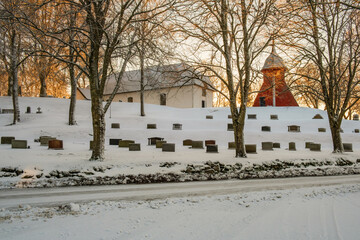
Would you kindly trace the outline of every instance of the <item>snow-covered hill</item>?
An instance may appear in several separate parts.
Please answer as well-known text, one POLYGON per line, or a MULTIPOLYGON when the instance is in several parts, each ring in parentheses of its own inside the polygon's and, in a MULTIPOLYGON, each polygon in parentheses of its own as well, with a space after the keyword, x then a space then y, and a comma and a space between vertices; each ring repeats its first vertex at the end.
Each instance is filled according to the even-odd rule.
MULTIPOLYGON (((39 169, 45 174, 55 169, 62 170, 91 168, 95 166, 112 166, 105 174, 145 174, 170 171, 179 172, 185 168, 186 164, 202 164, 207 161, 219 161, 225 164, 241 163, 246 164, 260 163, 277 159, 295 161, 304 159, 333 160, 342 157, 356 162, 360 155, 360 134, 353 131, 360 128, 360 122, 344 120, 342 126, 343 131, 342 136, 344 143, 352 143, 355 151, 340 155, 331 153, 332 149, 331 138, 326 112, 316 109, 293 107, 267 107, 249 108, 246 114, 256 114, 256 119, 246 119, 245 138, 247 144, 257 144, 257 154, 249 154, 247 159, 240 159, 234 158, 234 150, 228 150, 228 143, 233 141, 233 132, 227 130, 227 124, 232 122, 228 118, 229 108, 179 109, 155 105, 145 105, 146 117, 139 117, 139 104, 114 102, 107 114, 106 121, 106 149, 104 162, 88 162, 91 152, 89 148, 89 143, 92 138, 91 118, 89 101, 78 101, 76 108, 76 119, 78 124, 74 126, 67 126, 69 99, 41 98, 20 98, 21 122, 15 125, 9 125, 12 121, 12 114, 0 114, 0 136, 13 136, 17 139, 27 140, 31 149, 11 149, 11 145, 0 145, 0 167, 17 167, 36 173, 39 169), (219 147, 219 154, 207 154, 205 149, 191 149, 182 145, 184 139, 201 140, 215 140, 219 147), (33 140, 43 135, 49 135, 64 141, 64 150, 49 150, 33 140), (166 152, 147 145, 149 137, 162 137, 169 143, 176 143, 176 153, 166 152), (117 147, 109 144, 109 138, 129 139, 141 144, 141 152, 131 152, 127 149, 117 147), (279 142, 281 147, 272 151, 261 151, 261 142, 279 142), (305 142, 312 142, 321 143, 322 152, 311 152, 305 148, 305 142), (159 168, 160 162, 179 162, 170 169, 159 168), (288 132, 288 125, 300 125, 300 132, 288 132), (295 142, 297 151, 287 151, 289 142, 295 142), (182 124, 182 130, 172 130, 174 122, 182 124), (157 129, 146 129, 148 123, 157 124, 157 129), (111 123, 120 123, 120 129, 111 129, 111 123), (261 131, 262 126, 272 127, 270 132, 261 131), (320 114, 324 119, 312 119, 316 114, 320 114), (271 120, 269 115, 277 115, 279 120, 271 120), (32 110, 32 114, 25 114, 28 105, 32 110), (37 107, 41 108, 42 114, 35 114, 37 107), (318 128, 326 128, 326 132, 318 132, 318 128), (211 115, 214 119, 206 119, 206 115, 211 115)), ((11 108, 11 99, 7 97, 0 97, 0 109, 11 108)))

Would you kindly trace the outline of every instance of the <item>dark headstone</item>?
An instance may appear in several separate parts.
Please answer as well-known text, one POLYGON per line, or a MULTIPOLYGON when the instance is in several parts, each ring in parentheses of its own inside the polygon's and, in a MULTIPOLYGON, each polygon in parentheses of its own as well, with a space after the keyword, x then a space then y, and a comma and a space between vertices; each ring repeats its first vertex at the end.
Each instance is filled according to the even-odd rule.
POLYGON ((206 119, 213 119, 213 116, 211 115, 206 115, 206 119))
POLYGON ((228 123, 227 126, 227 131, 234 131, 234 128, 232 123, 228 123))
POLYGON ((353 152, 353 148, 352 143, 343 143, 344 152, 353 152))
POLYGON ((248 119, 257 119, 257 118, 256 114, 248 114, 248 119))
POLYGON ((228 142, 228 149, 235 149, 236 147, 235 146, 235 142, 228 142))
POLYGON ((160 140, 161 141, 165 138, 157 137, 150 137, 152 138, 148 138, 148 145, 156 145, 156 141, 160 140))
POLYGON ((192 145, 191 145, 193 149, 203 149, 204 148, 203 143, 203 141, 192 141, 192 145))
POLYGON ((156 129, 156 127, 157 129, 156 124, 147 124, 147 129, 156 129))
POLYGON ((300 132, 300 126, 295 125, 292 125, 288 126, 288 132, 300 132))
POLYGON ((261 131, 266 132, 270 132, 271 131, 271 127, 269 126, 262 126, 261 129, 261 131))
POLYGON ((256 144, 245 144, 245 149, 246 153, 251 153, 249 154, 253 153, 255 154, 257 153, 256 150, 256 144))
POLYGON ((64 141, 55 139, 53 140, 49 140, 48 143, 48 149, 61 150, 63 150, 63 142, 64 141))
POLYGON ((14 109, 2 109, 2 113, 5 114, 13 114, 14 113, 14 109))
POLYGON ((228 115, 228 119, 232 119, 232 115, 228 115))
POLYGON ((273 143, 273 148, 280 148, 280 143, 279 143, 275 142, 277 143, 273 143))
POLYGON ((174 124, 173 125, 173 130, 182 130, 182 124, 176 123, 174 124))
POLYGON ((12 144, 12 140, 15 140, 15 137, 9 136, 5 136, 1 137, 1 144, 12 144))
POLYGON ((310 148, 311 144, 313 144, 313 142, 305 142, 305 148, 309 148, 308 149, 310 148))
POLYGON ((271 142, 262 142, 262 150, 267 151, 272 151, 273 149, 273 143, 271 142))
POLYGON ((354 129, 354 133, 359 133, 360 132, 359 129, 354 129))
POLYGON ((318 128, 318 132, 326 132, 326 128, 318 128))
POLYGON ((320 114, 316 114, 313 118, 314 119, 323 119, 323 118, 320 114))
POLYGON ((37 112, 37 114, 41 114, 42 112, 40 107, 38 107, 37 110, 36 114, 37 112))
POLYGON ((120 128, 120 123, 112 123, 111 126, 111 128, 118 129, 120 128))
POLYGON ((130 144, 135 143, 135 141, 131 140, 120 140, 119 143, 119 147, 126 148, 128 148, 130 144))
POLYGON ((26 114, 30 114, 31 112, 31 108, 32 107, 28 106, 26 112, 26 114))
POLYGON ((141 151, 141 148, 140 143, 130 143, 129 146, 129 151, 141 151))
POLYGON ((218 145, 214 144, 208 144, 210 145, 206 145, 206 153, 218 153, 218 145))
POLYGON ((162 151, 165 152, 175 152, 175 144, 173 143, 163 143, 162 146, 162 151))
POLYGON ((156 148, 162 148, 162 147, 164 143, 167 143, 167 141, 165 141, 157 140, 156 143, 156 148))
POLYGON ((12 147, 12 148, 21 149, 26 149, 28 148, 27 143, 27 141, 25 140, 17 140, 13 139, 11 143, 12 147))
POLYGON ((119 141, 123 139, 109 139, 109 145, 114 145, 118 146, 119 145, 119 141))
POLYGON ((354 114, 353 117, 354 122, 355 121, 359 121, 359 115, 358 114, 354 114))
POLYGON ((213 145, 217 143, 216 142, 215 140, 205 140, 205 146, 209 145, 213 145))
POLYGON ((2 109, 0 107, 0 114, 2 114, 2 109))
POLYGON ((273 120, 278 120, 278 115, 270 115, 270 119, 273 120))
POLYGON ((187 139, 183 140, 183 146, 192 146, 192 140, 190 139, 187 139))
POLYGON ((40 145, 43 146, 48 146, 48 144, 50 140, 54 140, 56 139, 55 137, 47 136, 41 136, 40 139, 40 145))
POLYGON ((296 151, 296 146, 295 142, 289 142, 289 151, 296 151))
POLYGON ((321 144, 313 143, 310 145, 310 151, 321 151, 321 144))

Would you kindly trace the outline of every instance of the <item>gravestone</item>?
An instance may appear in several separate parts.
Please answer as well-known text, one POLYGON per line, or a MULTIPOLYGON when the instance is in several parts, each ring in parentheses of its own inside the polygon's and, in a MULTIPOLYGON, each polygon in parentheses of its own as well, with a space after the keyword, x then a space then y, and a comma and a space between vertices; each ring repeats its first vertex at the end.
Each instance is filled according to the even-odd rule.
POLYGON ((2 114, 2 109, 0 107, 0 114, 2 114))
POLYGON ((320 114, 316 114, 312 119, 323 119, 323 118, 320 114))
POLYGON ((163 139, 165 138, 157 137, 150 137, 152 138, 148 138, 148 145, 156 145, 156 141, 160 140, 161 141, 165 140, 163 139))
POLYGON ((55 139, 53 140, 49 140, 48 143, 48 149, 61 150, 63 150, 63 142, 64 141, 55 139))
POLYGON ((182 124, 176 123, 174 123, 173 126, 173 130, 182 130, 182 124))
POLYGON ((32 107, 28 106, 26 112, 26 114, 30 114, 31 112, 31 108, 32 107))
POLYGON ((162 152, 175 152, 175 144, 173 143, 163 143, 162 146, 162 152))
POLYGON ((120 139, 119 144, 118 146, 122 148, 128 148, 130 144, 135 143, 135 141, 131 140, 121 140, 120 139))
POLYGON ((289 151, 296 151, 296 146, 295 142, 289 142, 289 151))
POLYGON ((228 142, 228 149, 235 149, 236 147, 235 146, 235 142, 228 142))
POLYGON ((248 114, 248 119, 257 119, 257 118, 256 114, 248 114))
POLYGON ((354 114, 353 117, 354 122, 355 121, 359 121, 359 115, 358 114, 354 114))
POLYGON ((48 144, 50 140, 54 140, 56 139, 55 137, 47 136, 41 136, 40 139, 40 146, 48 146, 48 144))
POLYGON ((280 148, 280 143, 275 142, 274 144, 273 142, 273 148, 280 148))
POLYGON ((147 124, 147 129, 157 129, 157 128, 156 124, 147 124))
POLYGON ((232 123, 228 123, 227 126, 227 131, 234 131, 233 124, 232 123))
POLYGON ((156 148, 162 148, 162 147, 164 143, 167 143, 167 141, 165 141, 157 140, 156 143, 156 148))
POLYGON ((111 128, 118 129, 120 128, 120 123, 112 123, 111 126, 111 128))
POLYGON ((278 115, 270 115, 270 119, 273 120, 278 120, 278 115))
POLYGON ((326 132, 326 128, 318 128, 318 132, 326 132))
POLYGON ((12 140, 15 140, 15 137, 11 136, 5 136, 1 137, 1 144, 12 144, 12 140))
POLYGON ((206 145, 206 153, 218 153, 218 145, 214 144, 208 144, 210 145, 206 145))
POLYGON ((305 148, 308 148, 309 149, 312 143, 313 144, 315 143, 311 142, 305 142, 305 148))
POLYGON ((123 139, 109 139, 109 145, 114 145, 118 146, 119 145, 119 141, 123 139))
POLYGON ((41 114, 42 112, 40 107, 38 107, 37 110, 36 114, 37 112, 37 114, 41 114))
POLYGON ((246 153, 250 153, 251 155, 251 153, 255 154, 257 153, 256 150, 256 144, 245 144, 245 149, 246 153))
POLYGON ((343 143, 343 146, 344 152, 353 152, 353 148, 352 143, 343 143))
POLYGON ((232 119, 232 115, 228 115, 228 119, 232 119))
POLYGON ((271 142, 262 142, 262 150, 265 151, 272 151, 273 149, 273 143, 271 142))
POLYGON ((359 129, 354 129, 354 133, 359 133, 360 132, 359 129))
POLYGON ((310 146, 310 151, 321 151, 321 144, 316 143, 312 143, 310 146))
POLYGON ((204 148, 203 145, 203 141, 192 141, 192 143, 191 147, 194 149, 203 149, 204 148))
POLYGON ((271 127, 269 126, 262 126, 261 129, 261 131, 266 132, 271 132, 271 127))
POLYGON ((205 146, 209 145, 213 144, 211 145, 216 144, 216 141, 214 140, 205 140, 205 146))
POLYGON ((192 140, 190 139, 185 139, 187 140, 183 140, 183 146, 192 146, 192 140))
POLYGON ((211 115, 206 115, 206 119, 213 119, 213 116, 211 115))
POLYGON ((130 143, 129 146, 129 151, 141 151, 141 148, 140 143, 130 143))
POLYGON ((12 147, 12 148, 19 149, 26 149, 28 148, 27 144, 27 140, 17 140, 13 139, 11 143, 12 147))
POLYGON ((288 132, 300 132, 300 126, 295 125, 292 125, 288 126, 288 132))
POLYGON ((13 114, 14 112, 14 110, 12 109, 2 109, 2 113, 5 114, 13 114))

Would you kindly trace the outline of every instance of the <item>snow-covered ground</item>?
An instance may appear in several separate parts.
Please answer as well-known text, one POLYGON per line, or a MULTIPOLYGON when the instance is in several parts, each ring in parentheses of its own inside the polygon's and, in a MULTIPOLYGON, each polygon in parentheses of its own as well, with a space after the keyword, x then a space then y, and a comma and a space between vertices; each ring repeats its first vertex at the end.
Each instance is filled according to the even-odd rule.
POLYGON ((359 238, 360 212, 360 184, 306 188, 285 190, 249 192, 229 195, 218 195, 198 197, 170 198, 159 200, 135 201, 97 201, 79 204, 73 203, 67 204, 57 207, 43 208, 24 206, 11 210, 1 209, 0 214, 0 225, 1 239, 9 240, 13 239, 20 240, 56 239, 60 240, 71 239, 129 239, 133 240, 140 239, 194 239, 198 240, 237 239, 259 239, 296 240, 310 239, 323 240, 336 239, 351 240, 359 238))
MULTIPOLYGON (((229 108, 179 109, 155 105, 145 105, 146 117, 139 117, 139 103, 122 103, 114 102, 107 114, 106 149, 104 162, 90 162, 89 142, 92 138, 90 107, 90 101, 77 101, 76 118, 78 124, 74 126, 67 126, 69 99, 41 98, 20 98, 21 122, 15 125, 9 125, 12 121, 12 114, 0 114, 0 136, 13 136, 20 140, 27 140, 31 149, 11 149, 11 145, 0 145, 0 167, 17 168, 25 172, 17 177, 0 177, 0 185, 8 185, 23 181, 27 182, 36 180, 36 175, 42 179, 53 170, 90 172, 93 176, 113 176, 119 174, 129 174, 178 173, 186 169, 187 164, 203 164, 208 161, 230 164, 240 163, 245 166, 274 160, 300 162, 306 160, 327 161, 335 161, 339 158, 350 160, 355 163, 360 157, 360 134, 353 131, 360 128, 360 122, 344 120, 342 126, 343 132, 342 137, 344 142, 353 144, 354 151, 342 154, 332 154, 331 136, 327 118, 326 112, 316 109, 292 107, 274 107, 248 108, 247 114, 256 114, 257 119, 246 119, 245 138, 247 144, 256 144, 258 154, 248 154, 248 158, 244 159, 234 158, 234 150, 228 150, 228 142, 233 142, 233 131, 227 131, 227 124, 232 122, 228 118, 229 108), (207 154, 204 149, 191 149, 182 145, 184 139, 201 140, 215 140, 219 147, 219 154, 207 154), (64 141, 64 150, 49 150, 33 140, 44 135, 55 137, 64 141), (127 149, 109 145, 109 138, 129 139, 141 144, 141 152, 131 152, 127 149), (147 146, 149 137, 163 137, 167 142, 176 144, 176 152, 163 152, 153 146, 147 146), (282 148, 272 151, 261 151, 261 142, 279 142, 282 148), (322 152, 311 152, 304 147, 307 141, 321 143, 322 152), (288 132, 288 125, 299 125, 301 131, 297 133, 288 132), (158 166, 163 162, 178 162, 170 168, 158 166), (297 151, 287 151, 289 142, 295 142, 297 151), (174 123, 182 123, 182 130, 171 130, 174 123), (157 123, 157 129, 145 129, 148 123, 157 123), (261 132, 261 126, 271 126, 271 132, 261 132), (111 129, 111 123, 120 123, 120 129, 111 129), (324 119, 312 119, 316 114, 320 114, 324 119), (269 115, 278 115, 278 120, 271 120, 269 115), (32 110, 32 114, 25 114, 28 105, 32 110), (35 114, 37 107, 41 107, 42 114, 35 114), (326 128, 326 132, 318 133, 318 128, 326 128), (212 115, 214 119, 206 119, 206 115, 212 115), (93 170, 99 167, 104 168, 99 170, 93 170)), ((0 109, 11 108, 11 99, 7 97, 0 97, 0 109)), ((4 176, 8 173, 0 173, 4 176)))

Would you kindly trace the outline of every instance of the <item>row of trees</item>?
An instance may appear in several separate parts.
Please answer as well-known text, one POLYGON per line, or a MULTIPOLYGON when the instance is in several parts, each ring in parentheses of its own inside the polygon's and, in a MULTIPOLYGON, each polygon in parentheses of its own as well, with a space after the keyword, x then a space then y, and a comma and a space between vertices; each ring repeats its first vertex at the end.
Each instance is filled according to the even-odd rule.
MULTIPOLYGON (((90 86, 94 145, 91 160, 104 160, 105 115, 118 88, 125 71, 131 64, 140 68, 141 83, 144 83, 144 70, 147 65, 155 65, 160 58, 164 61, 178 60, 183 61, 190 65, 197 75, 202 74, 209 76, 214 80, 214 84, 207 86, 213 89, 231 110, 236 148, 235 157, 246 157, 244 138, 244 126, 247 106, 253 97, 260 78, 259 72, 264 53, 273 38, 282 48, 292 66, 290 73, 291 84, 299 96, 313 106, 324 105, 327 111, 333 140, 334 153, 343 151, 340 133, 341 122, 347 112, 358 104, 359 96, 359 76, 358 69, 360 61, 359 16, 359 2, 354 0, 339 1, 321 0, 302 0, 294 2, 290 1, 268 0, 235 1, 229 0, 126 0, 14 0, 1 2, 0 8, 3 13, 0 18, 2 49, 1 53, 4 68, 0 70, 7 73, 9 94, 13 96, 14 108, 14 125, 19 119, 17 98, 18 94, 18 71, 31 59, 40 64, 33 72, 37 72, 42 96, 46 96, 46 77, 57 72, 64 74, 69 80, 71 88, 71 98, 69 112, 69 124, 75 124, 74 114, 76 102, 76 87, 80 79, 87 79, 90 86), (104 89, 109 76, 116 72, 117 83, 111 96, 104 102, 104 89), (170 50, 169 42, 179 50, 174 55, 170 50)), ((143 100, 144 84, 141 84, 141 95, 143 100)), ((141 116, 145 115, 142 103, 141 116)))

